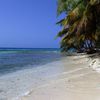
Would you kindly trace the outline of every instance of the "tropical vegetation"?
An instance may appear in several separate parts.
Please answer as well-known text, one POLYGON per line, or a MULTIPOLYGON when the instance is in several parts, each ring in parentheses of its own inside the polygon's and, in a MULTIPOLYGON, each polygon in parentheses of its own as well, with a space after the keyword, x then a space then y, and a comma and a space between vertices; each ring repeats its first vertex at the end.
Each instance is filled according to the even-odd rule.
POLYGON ((86 52, 92 50, 94 50, 94 48, 99 46, 100 40, 100 0, 58 0, 57 4, 58 4, 57 10, 57 14, 58 16, 64 13, 66 14, 65 18, 62 19, 58 22, 56 23, 59 24, 62 28, 62 29, 57 35, 57 37, 61 37, 61 43, 60 41, 61 47, 61 51, 66 51, 70 49, 70 48, 74 48, 79 51, 84 52, 84 51, 86 52))

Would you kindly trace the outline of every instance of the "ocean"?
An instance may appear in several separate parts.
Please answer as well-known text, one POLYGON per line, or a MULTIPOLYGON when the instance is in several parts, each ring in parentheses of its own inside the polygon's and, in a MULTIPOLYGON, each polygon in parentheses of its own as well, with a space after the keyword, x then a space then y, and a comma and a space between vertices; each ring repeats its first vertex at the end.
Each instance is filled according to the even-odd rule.
POLYGON ((26 48, 27 49, 21 48, 1 48, 0 51, 0 76, 10 73, 15 72, 19 70, 27 69, 40 66, 41 65, 43 65, 50 62, 58 60, 61 58, 61 53, 60 55, 59 49, 45 48, 46 49, 42 48, 39 49, 39 48, 30 49, 26 48))
POLYGON ((47 80, 49 76, 51 76, 55 73, 61 71, 60 69, 61 68, 57 66, 61 64, 54 63, 56 62, 63 58, 62 54, 60 53, 59 49, 40 49, 35 48, 35 49, 16 48, 4 48, 0 49, 0 100, 19 100, 19 97, 24 95, 28 93, 31 89, 32 86, 36 87, 47 82, 44 81, 45 78, 47 80), (44 79, 42 80, 40 79, 44 79))

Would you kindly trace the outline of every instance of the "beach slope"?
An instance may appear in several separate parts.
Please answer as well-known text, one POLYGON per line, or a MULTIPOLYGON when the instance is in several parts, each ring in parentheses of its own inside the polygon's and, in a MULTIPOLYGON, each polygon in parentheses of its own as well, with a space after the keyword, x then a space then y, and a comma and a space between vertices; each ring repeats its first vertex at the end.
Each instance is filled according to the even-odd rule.
MULTIPOLYGON (((71 61, 69 65, 68 66, 68 62, 64 59, 62 61, 64 68, 65 68, 63 72, 60 72, 57 74, 52 75, 52 78, 48 79, 48 81, 44 84, 41 85, 36 88, 33 85, 32 90, 28 95, 27 95, 21 98, 21 100, 100 100, 100 73, 99 73, 95 70, 92 67, 95 61, 90 58, 83 56, 75 56, 73 57, 69 57, 69 60, 67 59, 68 61, 71 61)), ((99 64, 98 62, 97 67, 99 64)), ((50 69, 49 70, 50 72, 50 69)))

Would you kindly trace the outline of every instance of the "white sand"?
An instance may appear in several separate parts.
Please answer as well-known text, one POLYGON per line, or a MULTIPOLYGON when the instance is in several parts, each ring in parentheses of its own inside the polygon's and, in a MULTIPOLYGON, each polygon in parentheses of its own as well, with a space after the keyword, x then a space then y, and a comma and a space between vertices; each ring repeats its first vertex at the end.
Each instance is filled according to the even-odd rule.
POLYGON ((31 88, 31 92, 27 94, 28 95, 22 97, 21 100, 100 100, 100 73, 98 73, 99 67, 96 66, 100 66, 100 64, 99 60, 95 59, 96 60, 91 61, 91 59, 90 59, 85 56, 74 56, 67 58, 66 58, 60 61, 56 64, 56 68, 55 69, 55 64, 51 64, 51 67, 41 71, 41 73, 45 73, 43 74, 44 76, 42 77, 41 75, 41 80, 45 81, 43 82, 45 83, 38 85, 36 88, 33 83, 33 86, 31 88))

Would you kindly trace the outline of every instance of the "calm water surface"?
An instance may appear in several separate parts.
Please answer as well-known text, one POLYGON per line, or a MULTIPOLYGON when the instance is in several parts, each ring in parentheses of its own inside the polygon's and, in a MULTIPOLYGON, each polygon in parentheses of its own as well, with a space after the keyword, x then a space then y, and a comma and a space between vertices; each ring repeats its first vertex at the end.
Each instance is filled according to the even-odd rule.
POLYGON ((53 61, 59 60, 62 56, 59 51, 58 49, 9 49, 5 48, 3 49, 4 48, 0 49, 0 75, 4 75, 9 73, 14 72, 16 71, 25 69, 40 66, 38 65, 42 65, 53 61))

